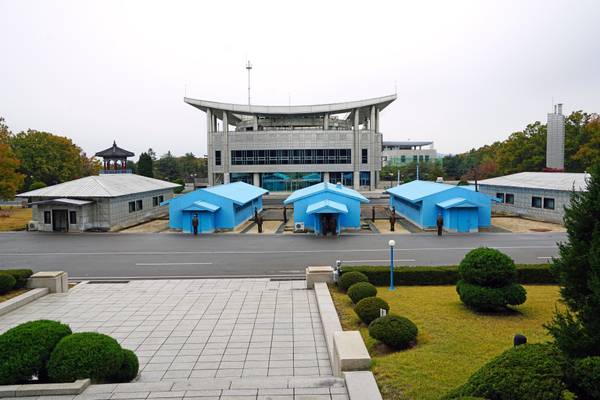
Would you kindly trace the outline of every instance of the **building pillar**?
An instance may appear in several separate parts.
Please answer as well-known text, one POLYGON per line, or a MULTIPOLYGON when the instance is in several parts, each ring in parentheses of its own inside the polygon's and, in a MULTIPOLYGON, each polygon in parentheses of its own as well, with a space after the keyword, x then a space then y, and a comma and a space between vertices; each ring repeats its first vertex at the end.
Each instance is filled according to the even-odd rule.
POLYGON ((324 174, 323 181, 325 182, 329 182, 330 177, 330 173, 328 172, 324 172, 324 174))
POLYGON ((253 129, 254 131, 258 131, 258 117, 257 115, 253 115, 253 129))
POLYGON ((329 115, 327 112, 324 116, 324 130, 328 130, 329 128, 329 115))
POLYGON ((376 135, 375 126, 376 128, 376 107, 372 105, 371 109, 371 113, 369 139, 370 144, 368 152, 369 157, 368 157, 370 176, 370 182, 369 186, 371 191, 373 191, 375 187, 375 180, 374 182, 375 174, 375 170, 376 156, 377 152, 375 151, 376 135))
POLYGON ((253 185, 259 187, 260 187, 260 174, 258 173, 253 173, 253 185))
POLYGON ((353 188, 357 191, 360 187, 360 168, 361 156, 360 137, 360 133, 359 126, 360 122, 359 118, 360 114, 360 109, 355 109, 354 114, 354 136, 353 157, 354 161, 353 170, 353 188))
POLYGON ((213 169, 214 157, 214 153, 212 135, 212 123, 213 119, 212 115, 212 111, 209 107, 206 111, 207 125, 207 168, 208 186, 214 186, 214 176, 213 169))
POLYGON ((223 137, 222 160, 223 169, 224 173, 224 183, 226 184, 230 183, 230 175, 229 171, 230 159, 230 154, 228 142, 228 113, 224 110, 222 115, 223 133, 224 137, 223 137))

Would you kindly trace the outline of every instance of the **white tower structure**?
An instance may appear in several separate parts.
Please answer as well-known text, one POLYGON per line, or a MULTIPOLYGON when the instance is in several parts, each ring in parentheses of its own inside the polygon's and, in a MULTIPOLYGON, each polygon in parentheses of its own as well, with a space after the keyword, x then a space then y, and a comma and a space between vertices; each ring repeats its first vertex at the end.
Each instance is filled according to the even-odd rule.
POLYGON ((554 106, 554 112, 548 114, 547 131, 546 169, 556 171, 564 171, 564 154, 565 132, 565 118, 562 112, 562 104, 560 103, 554 106))

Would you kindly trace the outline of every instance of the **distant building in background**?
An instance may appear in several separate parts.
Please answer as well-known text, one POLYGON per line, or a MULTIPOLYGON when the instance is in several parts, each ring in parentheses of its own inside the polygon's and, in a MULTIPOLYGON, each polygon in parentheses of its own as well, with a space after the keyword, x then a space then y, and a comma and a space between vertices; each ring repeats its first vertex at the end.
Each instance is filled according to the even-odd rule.
POLYGON ((395 165, 399 166, 413 162, 426 162, 437 159, 437 152, 433 146, 433 141, 384 141, 382 145, 382 150, 383 166, 390 165, 395 165))
POLYGON ((562 104, 558 104, 554 106, 554 112, 548 114, 547 129, 546 169, 548 171, 564 171, 564 158, 565 136, 565 118, 562 114, 562 104))
POLYGON ((544 172, 522 172, 515 174, 482 180, 478 182, 479 191, 488 195, 497 198, 497 202, 493 206, 493 211, 500 214, 516 215, 532 219, 562 224, 564 216, 564 206, 568 205, 573 191, 584 191, 587 186, 586 180, 590 175, 584 173, 544 172))
POLYGON ((235 104, 185 98, 185 102, 205 112, 207 117, 208 159, 208 186, 239 181, 259 186, 270 191, 293 191, 321 182, 341 183, 356 189, 373 190, 377 185, 381 162, 382 136, 379 123, 379 113, 397 98, 395 94, 383 97, 339 103, 310 105, 271 106, 247 104, 235 104))

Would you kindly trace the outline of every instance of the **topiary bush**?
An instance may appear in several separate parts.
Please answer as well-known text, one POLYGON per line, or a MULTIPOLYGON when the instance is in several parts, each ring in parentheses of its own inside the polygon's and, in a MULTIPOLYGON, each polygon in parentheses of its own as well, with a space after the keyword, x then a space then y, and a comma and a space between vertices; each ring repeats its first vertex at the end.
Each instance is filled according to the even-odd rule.
POLYGON ((359 282, 368 282, 367 276, 360 272, 353 271, 353 272, 344 273, 338 280, 338 285, 342 291, 347 291, 349 287, 359 282))
POLYGON ((376 287, 368 282, 358 282, 349 287, 347 294, 354 304, 365 298, 371 297, 375 297, 377 295, 377 291, 376 287))
POLYGON ((11 269, 7 270, 1 270, 0 273, 5 273, 11 275, 16 281, 14 289, 24 288, 27 284, 27 280, 34 272, 30 269, 11 269))
POLYGON ((600 356, 591 356, 593 357, 588 357, 575 361, 573 371, 574 389, 579 398, 583 399, 596 400, 600 399, 600 356))
POLYGON ((374 320, 380 317, 380 309, 384 309, 389 312, 389 304, 384 300, 380 298, 376 297, 369 297, 359 301, 355 306, 354 310, 357 315, 364 323, 368 325, 374 320))
POLYGON ((110 376, 121 368, 125 356, 120 345, 115 339, 103 334, 91 332, 73 334, 62 339, 55 348, 51 355, 48 365, 48 377, 55 382, 72 382, 78 379, 90 378, 94 382, 107 382, 110 376))
POLYGON ((512 400, 517 399, 540 400, 557 400, 562 399, 566 389, 564 372, 567 362, 564 356, 555 346, 548 344, 526 344, 509 349, 483 366, 468 379, 467 383, 448 394, 444 399, 457 399, 466 396, 473 396, 496 400, 512 400))
POLYGON ((7 293, 15 287, 16 282, 15 278, 11 275, 3 272, 0 272, 0 295, 7 293))
POLYGON ((113 374, 109 378, 110 382, 118 383, 122 383, 129 382, 136 378, 138 374, 139 368, 139 362, 137 357, 133 351, 127 349, 123 349, 123 361, 120 368, 113 374))
POLYGON ((514 262, 506 255, 495 249, 482 247, 469 252, 461 262, 458 268, 460 279, 457 284, 456 289, 462 302, 469 307, 481 311, 492 311, 505 308, 509 305, 513 306, 523 304, 526 300, 526 292, 524 288, 515 282, 517 274, 514 262))
POLYGON ((377 318, 369 324, 369 335, 373 338, 378 340, 395 349, 404 349, 410 347, 416 340, 418 333, 418 328, 412 321, 404 317, 392 315, 387 315, 382 317, 377 318))
POLYGON ((0 336, 0 384, 7 385, 29 381, 34 375, 43 380, 47 376, 46 366, 54 348, 63 338, 71 334, 69 326, 53 321, 39 320, 25 323, 10 329, 0 336))

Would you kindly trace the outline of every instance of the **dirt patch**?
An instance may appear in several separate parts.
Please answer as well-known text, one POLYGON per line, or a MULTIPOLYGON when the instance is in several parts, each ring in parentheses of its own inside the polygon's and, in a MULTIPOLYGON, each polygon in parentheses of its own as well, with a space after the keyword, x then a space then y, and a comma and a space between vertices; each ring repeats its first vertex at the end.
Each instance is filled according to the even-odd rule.
MULTIPOLYGON (((276 232, 281 224, 282 224, 282 221, 272 221, 268 220, 263 222, 263 233, 271 234, 276 232)), ((258 227, 255 223, 255 225, 245 232, 243 233, 258 233, 258 227)))
POLYGON ((168 230, 169 220, 157 219, 159 220, 154 220, 132 227, 121 230, 120 233, 156 233, 168 230))
POLYGON ((537 221, 515 217, 492 217, 492 225, 505 230, 516 233, 537 232, 565 232, 566 230, 562 225, 546 222, 537 221))
POLYGON ((390 224, 389 220, 378 220, 376 219, 373 223, 376 227, 379 230, 380 234, 409 234, 411 233, 407 230, 396 221, 395 230, 394 232, 390 231, 390 224))

